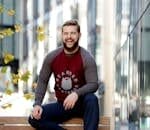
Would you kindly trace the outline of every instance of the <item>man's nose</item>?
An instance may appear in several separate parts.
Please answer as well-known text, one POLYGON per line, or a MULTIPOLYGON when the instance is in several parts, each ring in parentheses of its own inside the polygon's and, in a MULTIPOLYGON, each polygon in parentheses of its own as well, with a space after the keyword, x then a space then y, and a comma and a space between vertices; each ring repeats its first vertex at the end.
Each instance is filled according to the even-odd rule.
POLYGON ((70 38, 71 37, 71 33, 68 33, 67 37, 70 38))

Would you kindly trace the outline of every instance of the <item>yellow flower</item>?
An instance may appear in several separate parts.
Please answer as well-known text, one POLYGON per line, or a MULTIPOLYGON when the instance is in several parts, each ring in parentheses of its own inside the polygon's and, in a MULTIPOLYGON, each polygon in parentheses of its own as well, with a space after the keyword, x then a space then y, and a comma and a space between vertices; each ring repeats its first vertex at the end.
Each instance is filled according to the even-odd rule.
POLYGON ((37 40, 39 41, 43 41, 45 38, 45 34, 42 33, 37 35, 37 40))
POLYGON ((31 93, 26 93, 25 95, 24 93, 24 98, 28 100, 31 99, 35 98, 33 97, 35 96, 31 93))
POLYGON ((25 73, 21 75, 21 80, 24 80, 22 81, 27 82, 29 78, 30 74, 31 76, 30 71, 26 71, 25 73))
POLYGON ((20 32, 22 30, 22 26, 19 24, 17 24, 13 27, 15 27, 15 32, 20 32))
POLYGON ((8 15, 11 16, 15 15, 15 10, 11 9, 10 8, 7 12, 8 15))
POLYGON ((6 88, 5 93, 5 94, 10 95, 12 94, 12 90, 8 88, 6 88))
POLYGON ((6 29, 4 30, 4 34, 7 36, 9 36, 13 35, 14 32, 13 31, 11 28, 6 29))
POLYGON ((44 27, 43 26, 39 26, 38 28, 37 26, 37 33, 44 33, 44 27))
POLYGON ((4 8, 1 4, 0 7, 0 14, 4 12, 4 8))
POLYGON ((13 55, 9 53, 5 53, 4 56, 4 63, 7 64, 12 61, 14 60, 14 56, 13 55))
POLYGON ((4 110, 5 109, 11 107, 13 105, 10 103, 6 103, 1 106, 4 110))
POLYGON ((6 73, 7 69, 7 67, 5 66, 1 68, 1 72, 4 73, 6 73))
POLYGON ((18 84, 18 82, 20 78, 19 74, 12 74, 12 81, 14 84, 18 84))
POLYGON ((0 30, 0 39, 3 39, 4 37, 4 31, 2 30, 0 30))
POLYGON ((0 39, 3 39, 4 37, 5 36, 0 33, 0 39))
POLYGON ((44 28, 43 26, 39 26, 37 29, 37 40, 39 41, 43 41, 45 39, 45 35, 44 28))

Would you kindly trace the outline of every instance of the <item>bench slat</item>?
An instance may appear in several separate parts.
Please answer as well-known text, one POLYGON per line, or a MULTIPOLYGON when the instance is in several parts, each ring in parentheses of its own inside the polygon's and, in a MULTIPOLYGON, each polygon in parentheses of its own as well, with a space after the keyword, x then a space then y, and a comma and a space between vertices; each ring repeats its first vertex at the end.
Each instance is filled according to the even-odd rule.
POLYGON ((28 124, 28 117, 0 117, 0 124, 28 124))
MULTIPOLYGON (((0 124, 28 124, 28 117, 0 117, 0 124)), ((74 118, 72 119, 71 119, 68 121, 64 123, 71 124, 83 124, 83 120, 80 118, 74 118)), ((100 117, 100 122, 98 123, 105 125, 110 125, 110 117, 107 117, 104 116, 100 117)))
MULTIPOLYGON (((29 126, 1 126, 0 124, 0 130, 35 130, 33 127, 29 126)), ((62 127, 65 128, 69 130, 83 130, 83 127, 79 126, 66 126, 62 127)), ((100 126, 98 130, 110 130, 110 127, 106 126, 100 126)))
POLYGON ((108 117, 102 116, 104 117, 100 117, 100 124, 106 125, 110 125, 110 117, 108 117))
MULTIPOLYGON (((0 117, 0 130, 35 130, 35 129, 31 127, 28 123, 28 117, 0 117)), ((80 118, 72 118, 74 119, 70 119, 70 120, 65 122, 62 124, 60 125, 67 129, 72 130, 83 130, 83 120, 80 118)), ((110 117, 102 116, 101 118, 100 116, 99 129, 97 130, 110 130, 110 117)))
POLYGON ((30 126, 1 126, 0 124, 0 130, 36 130, 30 126))

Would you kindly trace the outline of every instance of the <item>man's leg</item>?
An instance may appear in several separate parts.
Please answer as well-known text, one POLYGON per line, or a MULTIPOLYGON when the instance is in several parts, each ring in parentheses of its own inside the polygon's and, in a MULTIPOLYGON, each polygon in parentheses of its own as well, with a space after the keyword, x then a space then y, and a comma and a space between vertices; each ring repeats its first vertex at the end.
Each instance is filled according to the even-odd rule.
POLYGON ((29 123, 38 130, 64 130, 63 128, 58 125, 60 123, 68 119, 69 117, 68 113, 66 112, 68 111, 65 111, 62 103, 53 103, 51 104, 47 104, 43 106, 42 105, 43 110, 42 115, 40 120, 37 120, 33 118, 33 120, 30 116, 29 119, 29 123))
POLYGON ((99 108, 98 101, 97 97, 93 94, 88 94, 84 96, 83 101, 84 117, 83 116, 84 120, 84 130, 96 130, 98 129, 99 119, 99 108))

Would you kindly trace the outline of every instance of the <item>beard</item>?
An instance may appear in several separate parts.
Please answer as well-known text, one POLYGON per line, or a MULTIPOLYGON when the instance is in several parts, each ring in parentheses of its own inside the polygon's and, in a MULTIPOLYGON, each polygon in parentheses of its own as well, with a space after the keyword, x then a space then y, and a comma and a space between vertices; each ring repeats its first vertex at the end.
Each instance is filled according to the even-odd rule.
POLYGON ((79 38, 72 47, 67 47, 66 43, 63 42, 64 49, 69 52, 72 52, 78 47, 79 43, 79 38))

